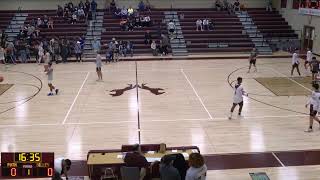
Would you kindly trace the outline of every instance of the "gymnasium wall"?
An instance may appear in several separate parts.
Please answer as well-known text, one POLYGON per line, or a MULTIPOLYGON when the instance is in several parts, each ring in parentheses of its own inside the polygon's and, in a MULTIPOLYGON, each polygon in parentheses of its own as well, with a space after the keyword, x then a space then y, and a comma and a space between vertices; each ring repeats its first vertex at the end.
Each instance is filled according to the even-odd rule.
MULTIPOLYGON (((17 9, 20 5, 24 10, 45 9, 56 9, 58 4, 63 4, 71 0, 0 0, 0 10, 12 10, 17 9)), ((148 0, 152 5, 159 8, 170 8, 171 6, 174 8, 204 8, 213 7, 214 0, 148 0)), ((247 7, 265 7, 266 0, 239 0, 247 7)), ((116 0, 117 5, 121 7, 122 5, 136 7, 139 1, 140 0, 116 0)), ((108 3, 109 5, 110 0, 95 0, 98 4, 99 8, 104 8, 108 3)), ((72 0, 73 3, 81 1, 79 0, 72 0)), ((235 0, 230 0, 228 1, 232 2, 235 0)))
POLYGON ((280 8, 280 4, 277 4, 277 6, 280 12, 286 20, 289 23, 299 36, 300 38, 304 27, 306 25, 315 27, 315 39, 313 42, 313 52, 317 54, 320 54, 320 17, 318 16, 313 16, 311 19, 310 16, 302 15, 299 14, 297 9, 292 9, 292 1, 294 0, 287 0, 287 8, 280 8))

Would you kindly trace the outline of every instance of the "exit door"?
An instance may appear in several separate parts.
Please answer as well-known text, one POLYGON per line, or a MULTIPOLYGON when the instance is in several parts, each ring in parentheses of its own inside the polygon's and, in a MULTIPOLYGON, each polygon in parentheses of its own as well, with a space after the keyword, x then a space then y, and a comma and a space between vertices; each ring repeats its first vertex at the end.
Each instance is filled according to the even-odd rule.
POLYGON ((304 46, 303 44, 304 50, 307 50, 309 48, 311 51, 313 47, 313 42, 315 34, 315 28, 311 26, 304 26, 304 31, 303 36, 304 42, 303 40, 304 46))

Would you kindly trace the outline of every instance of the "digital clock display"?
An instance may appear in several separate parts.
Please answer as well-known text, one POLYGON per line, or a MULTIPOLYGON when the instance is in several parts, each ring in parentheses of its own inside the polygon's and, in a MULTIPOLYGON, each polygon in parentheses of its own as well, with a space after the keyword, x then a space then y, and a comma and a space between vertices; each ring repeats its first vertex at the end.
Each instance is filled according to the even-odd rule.
POLYGON ((29 178, 52 177, 54 174, 54 153, 48 152, 17 152, 13 153, 1 153, 1 173, 2 177, 9 178, 29 178))

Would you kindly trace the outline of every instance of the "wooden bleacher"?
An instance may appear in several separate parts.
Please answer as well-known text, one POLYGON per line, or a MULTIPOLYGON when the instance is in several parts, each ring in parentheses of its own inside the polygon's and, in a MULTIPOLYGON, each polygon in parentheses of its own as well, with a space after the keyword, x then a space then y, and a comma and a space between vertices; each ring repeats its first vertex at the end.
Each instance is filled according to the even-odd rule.
POLYGON ((253 22, 257 25, 259 31, 267 38, 286 38, 284 39, 293 38, 298 38, 298 36, 294 31, 288 24, 286 21, 278 11, 268 12, 264 9, 255 8, 253 9, 247 9, 248 13, 252 18, 253 22))
POLYGON ((29 11, 24 11, 29 14, 28 15, 25 24, 29 24, 30 23, 32 19, 36 19, 39 17, 43 18, 44 15, 48 15, 46 16, 53 18, 54 25, 54 29, 42 28, 40 30, 40 37, 45 37, 49 39, 53 37, 61 37, 59 38, 65 37, 70 40, 74 40, 76 37, 77 39, 81 36, 86 35, 87 25, 84 19, 79 21, 75 24, 69 24, 71 23, 65 21, 62 17, 56 17, 56 11, 54 10, 31 10, 29 11))
POLYGON ((243 27, 236 15, 229 15, 227 11, 214 11, 211 9, 190 9, 186 10, 180 9, 182 10, 177 10, 179 15, 183 14, 185 18, 180 19, 180 23, 183 34, 187 44, 188 51, 191 53, 220 52, 247 52, 251 50, 254 45, 250 39, 247 35, 242 34, 243 27), (214 25, 214 30, 210 31, 196 31, 196 25, 195 23, 198 18, 202 20, 206 18, 210 19, 214 25))
POLYGON ((6 29, 12 19, 14 15, 14 11, 0 11, 0 29, 1 31, 6 29))
MULTIPOLYGON (((161 31, 165 34, 167 34, 166 25, 162 23, 163 18, 164 20, 164 15, 163 11, 159 10, 154 10, 150 13, 147 13, 150 17, 153 22, 153 26, 151 27, 145 27, 137 28, 135 27, 133 31, 122 31, 120 28, 120 24, 119 26, 120 19, 115 17, 109 12, 105 12, 104 19, 103 27, 106 31, 102 33, 101 40, 101 44, 105 44, 110 42, 112 38, 116 38, 117 41, 126 41, 130 40, 133 44, 134 48, 134 53, 135 55, 140 54, 152 54, 152 52, 149 44, 147 45, 144 44, 144 34, 148 29, 152 35, 154 40, 156 40, 158 44, 160 39, 158 35, 159 23, 161 23, 161 31)), ((102 53, 106 53, 108 47, 104 46, 102 49, 102 53)))

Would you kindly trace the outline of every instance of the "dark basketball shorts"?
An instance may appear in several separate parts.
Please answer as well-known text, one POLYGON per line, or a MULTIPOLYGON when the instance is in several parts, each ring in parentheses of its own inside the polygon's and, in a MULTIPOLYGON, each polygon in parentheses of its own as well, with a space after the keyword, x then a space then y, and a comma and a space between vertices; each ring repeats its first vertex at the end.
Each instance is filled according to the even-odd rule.
POLYGON ((233 103, 233 105, 236 105, 243 106, 243 101, 239 102, 241 103, 233 103))
POLYGON ((96 67, 96 71, 101 71, 101 67, 96 67))
POLYGON ((256 59, 251 59, 250 62, 250 64, 256 65, 256 59))
POLYGON ((311 103, 310 105, 310 116, 315 117, 317 114, 317 109, 314 109, 313 105, 311 103))
POLYGON ((292 68, 298 68, 299 66, 300 65, 296 63, 292 65, 292 68))

